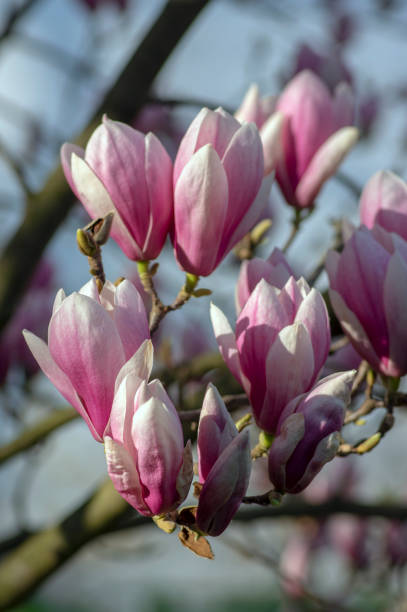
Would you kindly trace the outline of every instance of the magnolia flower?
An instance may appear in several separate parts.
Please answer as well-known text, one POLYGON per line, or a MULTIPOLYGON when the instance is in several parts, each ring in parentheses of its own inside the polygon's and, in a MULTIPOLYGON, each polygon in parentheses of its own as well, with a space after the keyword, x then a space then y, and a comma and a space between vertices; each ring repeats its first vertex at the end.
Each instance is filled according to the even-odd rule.
POLYGON ((407 242, 395 234, 390 234, 376 225, 371 231, 364 227, 355 231, 347 241, 341 254, 332 251, 328 254, 326 267, 330 281, 330 298, 334 311, 344 330, 356 350, 373 368, 386 376, 399 377, 407 373, 407 320, 406 316, 407 290, 407 242))
POLYGON ((198 528, 208 534, 214 536, 220 535, 227 527, 239 507, 248 486, 251 468, 250 448, 248 430, 244 431, 239 434, 234 423, 227 410, 222 399, 214 386, 210 384, 207 389, 201 411, 198 432, 198 465, 200 481, 203 485, 200 493, 196 519, 198 528))
POLYGON ((343 159, 355 143, 358 136, 358 130, 354 127, 350 127, 353 122, 353 96, 349 86, 343 82, 337 86, 333 97, 322 81, 312 72, 305 70, 294 77, 288 84, 279 98, 276 109, 284 115, 282 134, 281 154, 277 165, 276 179, 288 204, 300 208, 312 206, 324 182, 334 174, 343 159))
POLYGON ((241 124, 222 109, 214 111, 202 109, 188 129, 180 145, 174 166, 174 222, 172 238, 176 260, 182 269, 198 276, 206 276, 210 274, 239 240, 255 225, 264 206, 264 199, 260 199, 257 206, 252 206, 260 188, 263 176, 263 157, 260 137, 254 124, 241 124))
POLYGON ((129 258, 135 260, 148 260, 156 258, 162 249, 172 221, 173 205, 172 182, 172 163, 166 151, 158 139, 151 133, 145 135, 123 123, 109 120, 105 115, 102 124, 93 133, 85 150, 73 144, 64 144, 61 150, 61 161, 66 178, 73 191, 92 218, 105 217, 109 212, 114 212, 113 222, 110 234, 129 258))
POLYGON ((292 276, 281 290, 270 285, 263 279, 256 286, 238 317, 234 334, 225 316, 216 306, 212 305, 211 310, 212 323, 221 354, 233 374, 242 385, 250 400, 255 419, 259 427, 270 433, 275 432, 281 412, 289 401, 298 395, 310 389, 315 382, 328 354, 330 341, 330 331, 328 315, 322 296, 315 289, 311 289, 303 279, 297 281, 292 276))
MULTIPOLYGON (((148 516, 159 515, 176 509, 187 495, 192 481, 193 473, 192 450, 189 442, 184 449, 182 426, 176 410, 159 380, 148 383, 133 372, 125 376, 117 389, 114 399, 109 423, 104 438, 108 471, 115 488, 125 500, 142 514, 148 516)), ((147 380, 151 371, 152 361, 146 362, 147 380)))
POLYGON ((142 378, 144 369, 140 366, 140 359, 135 352, 142 346, 142 354, 151 353, 150 341, 145 342, 149 337, 148 321, 141 298, 133 284, 125 280, 117 287, 107 282, 99 296, 95 281, 91 280, 81 290, 66 297, 62 289, 57 293, 48 330, 48 346, 43 340, 26 330, 23 333, 29 347, 42 370, 64 397, 78 412, 84 419, 95 439, 101 442, 110 415, 115 389, 127 373, 133 370, 142 378))
POLYGON ((343 424, 346 408, 350 401, 350 393, 355 370, 338 374, 334 374, 323 379, 307 394, 303 394, 289 402, 281 414, 277 430, 277 435, 272 444, 269 453, 269 478, 279 492, 298 493, 306 487, 327 462, 334 458, 339 447, 340 433, 343 424))

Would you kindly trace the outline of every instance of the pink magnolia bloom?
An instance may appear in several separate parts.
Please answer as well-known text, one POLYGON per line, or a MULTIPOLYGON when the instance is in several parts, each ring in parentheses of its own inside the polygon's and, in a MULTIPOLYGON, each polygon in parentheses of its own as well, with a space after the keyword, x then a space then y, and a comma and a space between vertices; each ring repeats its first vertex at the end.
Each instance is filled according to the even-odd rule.
POLYGON ((173 205, 172 184, 172 163, 166 151, 157 138, 151 132, 147 136, 123 123, 109 120, 105 115, 102 124, 93 133, 85 150, 73 144, 64 144, 61 150, 61 161, 66 178, 75 194, 84 206, 91 218, 103 217, 113 210, 114 214, 111 235, 130 260, 148 260, 156 258, 162 249, 172 220, 173 205))
POLYGON ((358 130, 354 127, 349 127, 353 120, 353 97, 349 86, 343 83, 338 86, 333 97, 322 81, 312 72, 305 70, 294 77, 288 84, 279 98, 276 109, 284 114, 281 155, 277 165, 276 178, 288 204, 300 208, 312 206, 325 181, 333 175, 345 156, 357 140, 358 130))
POLYGON ((236 310, 239 313, 249 298, 259 281, 263 278, 271 285, 276 287, 282 289, 291 276, 295 276, 283 253, 280 249, 274 248, 270 256, 265 260, 259 258, 255 258, 242 262, 236 289, 236 310))
POLYGON ((370 178, 363 190, 360 201, 360 215, 361 223, 370 229, 376 224, 388 231, 397 233, 407 241, 407 184, 399 177, 395 174, 389 171, 379 171, 370 178))
MULTIPOLYGON (((263 174, 263 158, 261 140, 254 124, 241 124, 222 109, 214 111, 202 109, 188 129, 180 145, 174 166, 174 223, 172 237, 177 262, 185 271, 200 276, 207 276, 214 270, 233 247, 256 223, 261 212, 257 206, 252 206, 261 185, 263 174)), ((264 202, 260 198, 258 207, 263 208, 264 202)))
POLYGON ((270 285, 263 279, 258 283, 239 316, 236 325, 236 334, 234 334, 225 316, 216 306, 212 305, 211 310, 212 323, 221 354, 232 373, 242 385, 250 400, 255 419, 259 427, 270 433, 275 432, 281 412, 289 401, 300 394, 310 389, 315 382, 328 354, 330 342, 330 331, 328 315, 323 298, 316 289, 310 289, 304 279, 296 280, 292 276, 281 290, 270 285))
POLYGON ((346 407, 349 403, 352 382, 356 371, 350 371, 329 376, 318 383, 308 394, 304 394, 292 400, 285 408, 281 414, 277 430, 277 435, 272 444, 269 453, 269 478, 279 492, 298 493, 306 487, 327 462, 334 458, 339 447, 340 433, 343 423, 346 407))
POLYGON ((240 122, 253 122, 258 127, 263 147, 264 163, 264 172, 265 176, 269 174, 274 170, 280 154, 281 145, 280 142, 280 134, 283 122, 283 114, 279 112, 275 112, 276 108, 277 96, 268 96, 260 97, 258 86, 254 83, 248 89, 241 105, 234 115, 240 122))
POLYGON ((115 388, 129 371, 136 370, 142 376, 136 351, 142 344, 144 352, 150 350, 148 344, 143 344, 149 337, 148 321, 141 298, 133 285, 125 280, 117 287, 107 282, 99 296, 95 282, 91 280, 78 293, 74 293, 67 297, 62 289, 57 293, 54 303, 53 312, 48 329, 48 345, 41 339, 28 331, 23 331, 25 340, 42 370, 64 397, 78 412, 84 419, 95 439, 101 442, 110 414, 115 388))
MULTIPOLYGON (((193 478, 193 466, 191 446, 189 441, 184 449, 182 426, 178 414, 159 380, 154 380, 148 384, 135 373, 129 373, 122 380, 115 393, 110 420, 104 438, 108 472, 116 489, 125 500, 143 515, 154 516, 174 510, 186 498, 193 478)), ((151 371, 152 361, 146 361, 147 379, 151 371)))
POLYGON ((200 482, 204 484, 200 492, 196 520, 198 528, 209 535, 218 536, 226 529, 240 505, 249 483, 251 464, 249 434, 247 430, 239 433, 216 388, 210 384, 207 389, 201 411, 198 432, 198 462, 200 482))
POLYGON ((395 234, 390 234, 376 225, 371 231, 364 227, 355 231, 346 243, 342 253, 329 252, 327 260, 327 270, 330 281, 330 298, 334 311, 344 330, 354 347, 373 368, 386 376, 399 377, 407 373, 407 321, 406 317, 407 289, 407 242, 395 234))

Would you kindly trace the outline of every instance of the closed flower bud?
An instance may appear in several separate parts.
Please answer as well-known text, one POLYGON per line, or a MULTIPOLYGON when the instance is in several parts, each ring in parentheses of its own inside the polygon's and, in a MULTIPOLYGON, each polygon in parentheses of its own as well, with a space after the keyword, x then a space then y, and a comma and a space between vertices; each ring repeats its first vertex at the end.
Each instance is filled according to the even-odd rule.
POLYGON ((247 429, 239 434, 217 390, 213 385, 209 385, 205 396, 201 413, 198 432, 198 461, 200 481, 203 485, 200 493, 196 519, 197 525, 200 530, 212 536, 220 535, 227 527, 240 505, 249 483, 251 465, 249 435, 247 429))
POLYGON ((371 231, 364 227, 355 231, 346 243, 341 254, 331 251, 327 259, 327 270, 330 281, 330 297, 333 309, 345 332, 356 350, 377 371, 389 377, 400 377, 407 373, 407 321, 406 317, 407 289, 407 242, 395 234, 390 234, 377 225, 371 231))
POLYGON ((329 376, 318 383, 308 394, 304 394, 292 400, 286 407, 281 415, 277 430, 277 434, 269 452, 269 477, 278 492, 298 493, 306 487, 326 463, 335 457, 339 444, 339 434, 343 425, 346 407, 350 400, 351 385, 356 371, 351 371, 329 376))
POLYGON ((325 181, 334 174, 343 159, 355 143, 358 136, 358 130, 351 126, 353 119, 353 98, 349 85, 342 83, 336 87, 333 98, 322 81, 309 70, 304 70, 290 81, 279 98, 276 109, 284 114, 282 133, 281 155, 277 165, 276 178, 288 204, 300 208, 312 206, 325 181))
POLYGON ((26 341, 41 369, 65 398, 85 420, 92 434, 97 441, 101 441, 110 415, 114 394, 115 386, 127 371, 134 369, 142 376, 145 371, 151 367, 151 353, 150 342, 144 343, 150 337, 146 313, 139 293, 129 281, 124 281, 117 287, 107 282, 99 296, 95 281, 91 280, 78 292, 66 297, 62 289, 57 294, 48 330, 48 346, 44 341, 28 331, 23 331, 26 341))
POLYGON ((259 427, 269 433, 275 433, 280 414, 288 402, 299 394, 309 390, 315 382, 328 354, 330 342, 330 331, 327 311, 322 296, 314 289, 310 289, 304 279, 296 280, 292 276, 281 290, 270 285, 263 279, 257 285, 237 319, 235 335, 224 315, 216 306, 212 305, 211 313, 212 323, 220 351, 230 370, 242 385, 250 400, 255 420, 259 427))
POLYGON ((174 166, 174 224, 172 238, 176 259, 182 269, 198 276, 206 276, 210 274, 239 240, 255 225, 264 206, 262 198, 252 207, 263 179, 263 158, 261 142, 256 126, 252 124, 241 125, 238 121, 221 109, 214 111, 202 109, 187 131, 180 145, 174 166))
POLYGON ((66 178, 75 194, 82 203, 92 219, 103 217, 114 211, 112 226, 110 234, 129 258, 133 260, 148 260, 156 258, 161 251, 168 233, 173 211, 172 180, 172 163, 166 151, 157 138, 151 132, 146 136, 127 125, 104 117, 103 122, 93 133, 84 151, 76 145, 64 144, 61 150, 61 159, 66 178))
POLYGON ((155 380, 147 384, 134 374, 130 373, 122 381, 115 394, 110 421, 104 438, 108 471, 115 488, 126 501, 142 514, 148 516, 158 515, 175 510, 188 494, 193 475, 192 450, 189 442, 184 449, 182 427, 177 413, 170 399, 159 381, 155 380))

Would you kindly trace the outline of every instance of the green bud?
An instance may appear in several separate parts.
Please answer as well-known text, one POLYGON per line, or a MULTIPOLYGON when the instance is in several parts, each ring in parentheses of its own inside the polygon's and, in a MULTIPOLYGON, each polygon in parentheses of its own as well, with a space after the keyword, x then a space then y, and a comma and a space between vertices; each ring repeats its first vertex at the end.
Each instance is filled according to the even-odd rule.
POLYGON ((377 432, 377 433, 373 435, 369 438, 357 446, 356 449, 357 453, 362 454, 368 452, 374 448, 379 442, 381 438, 381 433, 377 432))
POLYGON ((87 232, 82 229, 78 229, 76 233, 76 237, 78 246, 80 251, 85 255, 89 257, 93 257, 97 251, 97 247, 91 237, 87 232))
POLYGON ((192 296, 196 298, 197 298, 210 295, 212 294, 212 291, 208 289, 202 288, 201 288, 192 292, 192 296))

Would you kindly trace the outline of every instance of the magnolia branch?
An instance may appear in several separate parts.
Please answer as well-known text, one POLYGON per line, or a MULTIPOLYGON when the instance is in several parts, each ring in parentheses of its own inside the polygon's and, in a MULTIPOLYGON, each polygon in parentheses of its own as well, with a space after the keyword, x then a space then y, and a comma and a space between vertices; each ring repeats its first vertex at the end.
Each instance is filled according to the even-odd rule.
MULTIPOLYGON (((59 524, 32 534, 0 563, 0 610, 4 610, 16 604, 37 588, 47 577, 58 569, 82 547, 101 535, 122 529, 144 525, 150 523, 149 519, 139 516, 119 495, 114 489, 111 483, 108 479, 88 500, 59 524)), ((343 513, 363 517, 381 517, 394 520, 407 520, 407 507, 402 505, 373 504, 369 505, 343 499, 333 499, 319 505, 310 504, 293 496, 277 507, 245 508, 238 512, 234 520, 244 522, 256 520, 261 518, 300 517, 326 518, 339 513, 343 513)), ((16 543, 22 540, 15 536, 16 543)))

